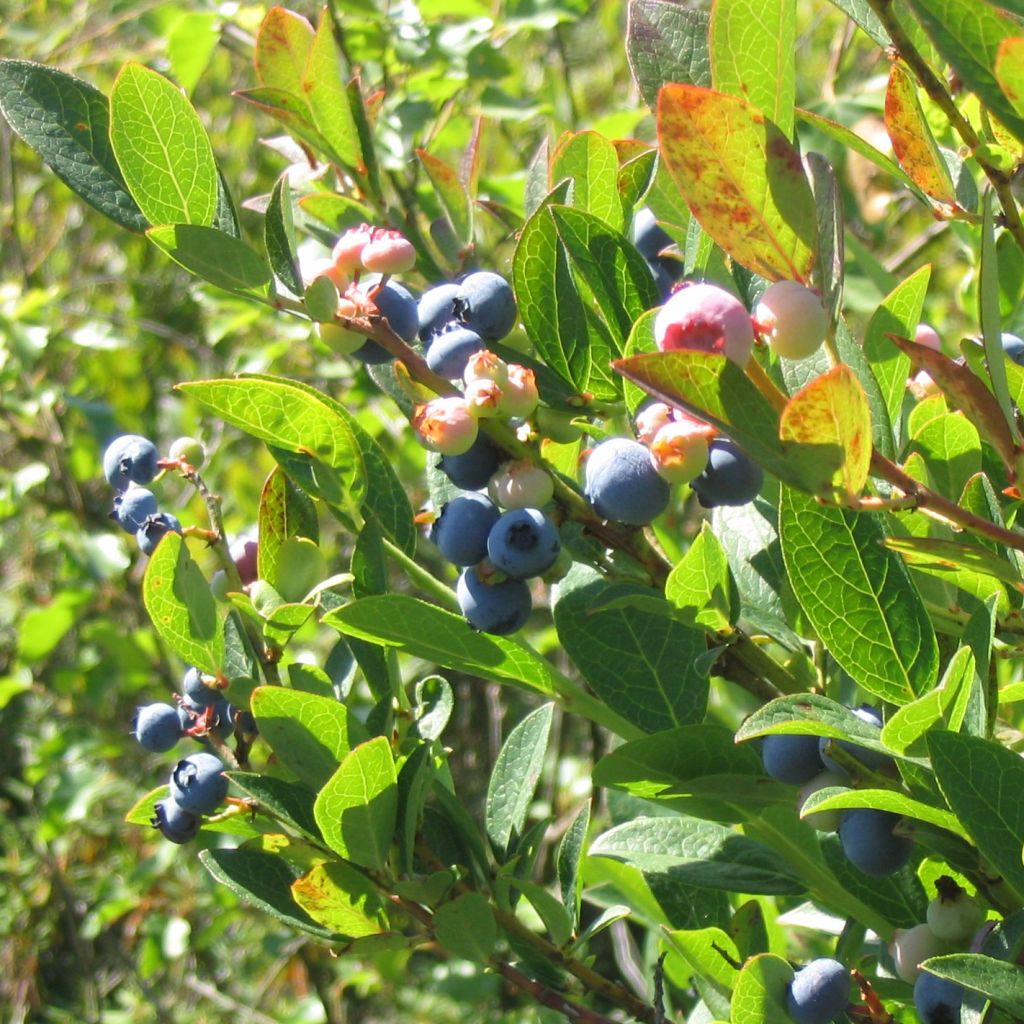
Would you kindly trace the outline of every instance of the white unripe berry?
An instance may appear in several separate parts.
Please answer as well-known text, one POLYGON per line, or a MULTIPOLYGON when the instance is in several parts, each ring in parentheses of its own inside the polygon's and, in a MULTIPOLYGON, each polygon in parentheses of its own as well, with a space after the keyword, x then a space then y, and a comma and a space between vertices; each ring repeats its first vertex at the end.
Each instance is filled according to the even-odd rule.
POLYGON ((754 317, 759 329, 778 356, 794 360, 806 359, 818 350, 824 341, 828 326, 827 316, 818 296, 812 291, 796 281, 780 281, 771 285, 760 298, 754 310, 754 317))

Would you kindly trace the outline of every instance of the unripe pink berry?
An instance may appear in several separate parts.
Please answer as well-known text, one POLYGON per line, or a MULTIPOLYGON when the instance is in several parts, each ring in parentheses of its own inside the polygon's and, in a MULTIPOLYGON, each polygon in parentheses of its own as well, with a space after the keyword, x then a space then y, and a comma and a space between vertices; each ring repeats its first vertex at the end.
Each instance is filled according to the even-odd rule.
POLYGON ((350 275, 362 267, 361 256, 364 248, 371 241, 373 229, 365 223, 358 227, 349 229, 337 241, 332 251, 332 261, 341 273, 350 275))
POLYGON ((524 419, 532 415, 538 404, 539 398, 535 375, 532 369, 516 364, 509 364, 506 384, 502 387, 501 412, 507 416, 524 419))
POLYGON ((400 232, 393 230, 378 230, 362 250, 361 255, 362 266, 369 271, 384 274, 398 274, 411 269, 416 262, 416 253, 414 247, 400 232))
POLYGON ((460 395, 435 399, 415 407, 412 418, 413 426, 421 443, 429 449, 445 455, 463 455, 472 446, 478 435, 477 421, 468 408, 464 399, 460 395))
POLYGON ((498 468, 488 483, 488 494, 494 503, 506 509, 527 508, 540 508, 549 502, 553 495, 554 485, 551 475, 528 459, 509 461, 498 468))
POLYGON ((653 402, 643 407, 637 412, 635 422, 637 437, 640 442, 649 446, 660 429, 673 420, 673 408, 662 402, 653 402))
POLYGON ((476 379, 465 385, 464 394, 464 400, 472 415, 478 418, 493 418, 503 413, 503 391, 501 386, 493 380, 481 379, 476 379))
POLYGON ((708 462, 708 435, 706 430, 694 430, 690 423, 674 421, 664 425, 656 434, 649 446, 659 474, 670 483, 688 483, 702 473, 708 462))
POLYGON ((794 360, 806 359, 818 350, 824 341, 828 326, 828 318, 818 296, 799 282, 786 280, 771 284, 761 297, 754 310, 754 318, 760 331, 778 356, 794 360))
POLYGON ((718 286, 702 283, 684 287, 672 295, 656 314, 654 325, 655 342, 661 351, 685 349, 722 354, 741 367, 747 364, 754 342, 753 327, 749 313, 737 298, 718 286))
POLYGON ((468 360, 462 377, 467 385, 476 380, 486 380, 493 381, 502 387, 507 383, 509 375, 509 366, 499 356, 487 349, 481 349, 471 354, 468 360))
POLYGON ((332 259, 324 257, 309 261, 302 265, 303 284, 308 288, 320 277, 324 277, 331 281, 339 292, 343 291, 349 284, 348 276, 337 267, 332 259))
POLYGON ((922 323, 917 325, 913 339, 916 343, 927 347, 936 351, 941 351, 942 349, 940 337, 934 328, 927 324, 922 323))
POLYGON ((922 400, 928 397, 939 394, 941 390, 938 384, 926 370, 920 370, 908 382, 908 386, 910 390, 918 400, 922 400))

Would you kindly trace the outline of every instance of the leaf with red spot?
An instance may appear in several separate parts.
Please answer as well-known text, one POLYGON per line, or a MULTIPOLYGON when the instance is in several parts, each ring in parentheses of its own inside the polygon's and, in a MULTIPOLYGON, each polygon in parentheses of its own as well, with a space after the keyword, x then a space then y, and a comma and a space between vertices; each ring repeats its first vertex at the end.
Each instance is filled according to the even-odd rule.
POLYGON ((659 149, 671 176, 706 233, 735 260, 771 281, 789 279, 806 283, 816 260, 817 228, 814 200, 797 151, 775 124, 742 99, 688 84, 667 84, 659 92, 657 115, 659 149))
POLYGON ((955 188, 949 171, 939 151, 923 113, 913 80, 900 62, 894 62, 891 68, 885 100, 884 114, 885 124, 899 163, 918 186, 930 196, 952 206, 956 205, 955 188))
POLYGON ((302 83, 307 60, 313 43, 314 29, 307 19, 280 6, 275 6, 268 11, 261 24, 257 36, 254 57, 256 75, 261 86, 279 89, 298 97, 302 97, 302 83))
POLYGON ((999 44, 994 67, 995 76, 1000 88, 1016 111, 1024 117, 1024 36, 1017 36, 1003 39, 999 44))
POLYGON ((992 445, 1011 474, 1014 470, 1016 450, 1009 426, 993 394, 967 366, 961 365, 940 352, 890 333, 889 339, 911 359, 916 369, 926 371, 938 385, 948 401, 962 411, 978 430, 982 437, 992 445))

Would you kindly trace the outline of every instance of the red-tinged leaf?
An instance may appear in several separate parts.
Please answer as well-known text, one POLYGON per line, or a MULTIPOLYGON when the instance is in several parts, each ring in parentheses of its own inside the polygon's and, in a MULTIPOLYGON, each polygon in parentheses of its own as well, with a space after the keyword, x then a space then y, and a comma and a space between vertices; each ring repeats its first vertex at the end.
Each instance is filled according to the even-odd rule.
POLYGON ((952 206, 956 206, 955 188, 948 169, 939 151, 923 113, 918 99, 914 82, 901 63, 895 61, 891 68, 885 100, 884 115, 886 127, 899 163, 918 186, 930 196, 952 206))
POLYGON ((469 195, 474 196, 478 194, 480 163, 480 146, 483 124, 483 117, 478 117, 474 124, 473 131, 464 151, 459 170, 459 177, 469 195))
POLYGON ((260 87, 255 89, 237 90, 232 95, 264 111, 281 123, 292 134, 308 143, 320 152, 327 147, 312 121, 308 104, 299 96, 275 87, 260 87))
POLYGON ((773 122, 741 99, 689 84, 667 84, 659 92, 657 115, 659 147, 663 160, 694 215, 708 235, 735 260, 771 281, 789 279, 806 283, 816 260, 817 228, 814 200, 797 151, 773 122))
POLYGON ((258 31, 254 56, 256 74, 260 85, 284 90, 297 96, 302 96, 302 83, 304 71, 314 37, 313 27, 307 19, 280 6, 275 6, 268 11, 258 31))
POLYGON ((872 451, 871 415, 866 394, 858 379, 848 366, 840 365, 814 379, 794 395, 782 413, 778 434, 782 440, 808 444, 828 444, 837 446, 842 454, 842 461, 829 478, 822 479, 817 493, 826 494, 831 491, 853 498, 859 495, 867 479, 872 451))
POLYGON ((1017 112, 1024 117, 1024 36, 1004 38, 998 46, 994 69, 995 76, 1000 88, 1017 112))
POLYGON ((911 359, 916 370, 925 370, 938 385, 950 404, 961 410, 975 426, 983 438, 993 446, 1009 472, 1013 476, 1016 457, 1016 450, 1007 422, 992 393, 967 366, 961 365, 942 353, 890 333, 889 339, 911 359))
POLYGON ((427 175, 454 231, 456 237, 463 246, 468 245, 473 239, 473 206, 471 198, 455 171, 442 161, 421 148, 417 148, 415 152, 427 175))

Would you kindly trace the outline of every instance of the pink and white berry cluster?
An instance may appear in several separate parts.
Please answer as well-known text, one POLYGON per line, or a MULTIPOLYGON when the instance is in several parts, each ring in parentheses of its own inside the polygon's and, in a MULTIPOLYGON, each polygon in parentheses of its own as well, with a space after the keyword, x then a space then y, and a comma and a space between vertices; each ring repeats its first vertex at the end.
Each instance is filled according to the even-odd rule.
POLYGON ((671 407, 664 403, 654 402, 643 407, 636 416, 637 439, 648 448, 659 474, 670 483, 689 483, 702 473, 708 461, 708 442, 718 433, 714 427, 685 412, 671 407))

